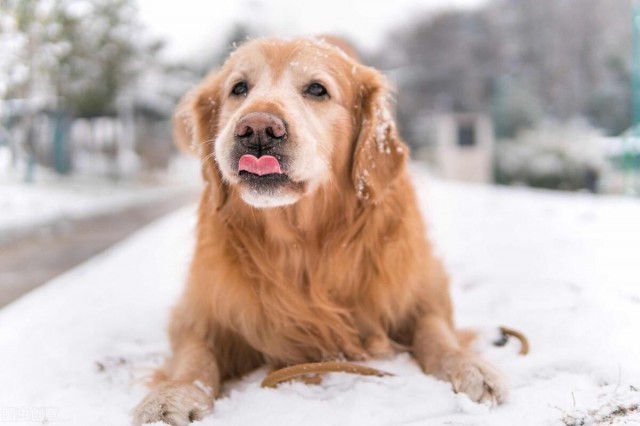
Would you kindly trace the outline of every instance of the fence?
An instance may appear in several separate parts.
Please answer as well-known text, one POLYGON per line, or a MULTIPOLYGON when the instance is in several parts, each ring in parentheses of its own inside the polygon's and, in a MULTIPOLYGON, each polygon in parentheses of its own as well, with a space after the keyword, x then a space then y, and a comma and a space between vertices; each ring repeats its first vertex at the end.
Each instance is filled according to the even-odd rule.
POLYGON ((141 173, 151 173, 166 168, 173 153, 169 123, 166 117, 157 115, 151 116, 143 111, 133 111, 128 115, 85 118, 75 118, 63 111, 47 109, 21 102, 4 103, 0 109, 0 173, 29 181, 36 179, 36 171, 43 167, 59 175, 75 174, 115 179, 130 179, 141 173))

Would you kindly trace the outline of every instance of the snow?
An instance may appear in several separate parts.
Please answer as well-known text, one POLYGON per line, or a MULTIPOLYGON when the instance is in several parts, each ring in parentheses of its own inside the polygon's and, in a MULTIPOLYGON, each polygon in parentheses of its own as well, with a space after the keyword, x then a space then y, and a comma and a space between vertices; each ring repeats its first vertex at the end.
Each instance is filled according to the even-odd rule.
MULTIPOLYGON (((473 403, 465 396, 453 394, 448 384, 423 374, 407 354, 368 364, 395 373, 396 377, 378 378, 331 374, 321 385, 285 384, 274 390, 258 387, 266 371, 261 369, 227 386, 212 415, 198 425, 509 425, 640 424, 640 263, 637 256, 640 232, 640 202, 631 199, 459 185, 432 180, 420 170, 414 170, 415 182, 430 225, 431 236, 450 271, 458 324, 490 330, 502 324, 524 331, 531 341, 531 354, 519 357, 516 341, 500 349, 487 344, 480 346, 483 356, 501 368, 511 378, 511 401, 494 409, 473 403)), ((0 311, 0 420, 24 424, 63 422, 67 425, 128 425, 131 410, 147 392, 141 382, 169 351, 165 330, 170 308, 180 293, 191 252, 196 206, 190 206, 153 224, 98 257, 61 276, 0 311)))
MULTIPOLYGON (((78 177, 57 177, 43 169, 38 171, 38 181, 34 183, 20 182, 8 175, 0 174, 0 246, 16 238, 38 229, 42 230, 68 220, 81 219, 100 214, 112 213, 134 206, 164 199, 190 191, 194 191, 200 186, 198 168, 198 160, 181 156, 174 159, 166 173, 147 183, 131 181, 112 181, 101 179, 78 177)), ((4 171, 0 163, 0 172, 4 171)))
POLYGON ((5 183, 0 185, 0 244, 22 234, 30 232, 34 229, 56 224, 62 221, 83 218, 98 214, 117 211, 134 205, 165 198, 170 195, 185 191, 185 187, 178 185, 171 188, 149 185, 135 185, 88 182, 76 182, 70 183, 62 181, 35 185, 22 183, 5 183))

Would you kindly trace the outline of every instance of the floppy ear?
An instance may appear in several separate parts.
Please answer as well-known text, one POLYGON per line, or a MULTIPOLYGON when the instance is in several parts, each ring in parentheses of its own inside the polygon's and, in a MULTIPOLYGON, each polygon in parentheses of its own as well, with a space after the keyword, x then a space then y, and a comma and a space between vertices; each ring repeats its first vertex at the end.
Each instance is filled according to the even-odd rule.
POLYGON ((219 209, 223 206, 227 198, 227 188, 223 180, 214 157, 214 143, 218 133, 218 118, 220 98, 219 78, 216 73, 212 73, 200 84, 189 92, 180 100, 173 117, 173 133, 176 145, 184 152, 197 156, 201 159, 203 179, 209 184, 215 206, 219 209))
POLYGON ((386 82, 380 73, 371 68, 363 67, 364 79, 360 88, 360 107, 361 113, 359 133, 356 140, 352 166, 352 178, 358 198, 363 202, 376 203, 384 196, 386 190, 404 171, 409 151, 408 147, 399 137, 389 106, 389 90, 386 82))
POLYGON ((182 97, 177 105, 172 118, 174 143, 179 150, 186 154, 198 156, 198 148, 194 139, 195 125, 193 117, 192 102, 195 95, 195 90, 191 90, 182 97))

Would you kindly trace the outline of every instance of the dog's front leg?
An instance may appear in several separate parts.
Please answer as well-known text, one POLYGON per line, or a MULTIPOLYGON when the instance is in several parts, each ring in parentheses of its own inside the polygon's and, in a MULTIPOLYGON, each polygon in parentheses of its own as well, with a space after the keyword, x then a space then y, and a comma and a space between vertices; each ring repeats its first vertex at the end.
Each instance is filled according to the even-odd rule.
POLYGON ((451 382, 455 392, 462 392, 468 395, 473 401, 485 403, 496 404, 503 402, 507 398, 508 388, 506 379, 498 370, 471 351, 461 346, 452 325, 441 316, 433 313, 424 315, 418 319, 412 348, 415 357, 425 372, 443 380, 451 382))
POLYGON ((190 333, 188 329, 177 330, 174 328, 171 333, 173 342, 174 352, 171 358, 167 362, 165 368, 158 372, 157 382, 152 392, 143 399, 134 410, 133 424, 137 426, 145 423, 162 422, 175 426, 183 426, 202 418, 212 409, 214 398, 218 395, 220 387, 220 373, 214 354, 210 346, 203 340, 190 333))

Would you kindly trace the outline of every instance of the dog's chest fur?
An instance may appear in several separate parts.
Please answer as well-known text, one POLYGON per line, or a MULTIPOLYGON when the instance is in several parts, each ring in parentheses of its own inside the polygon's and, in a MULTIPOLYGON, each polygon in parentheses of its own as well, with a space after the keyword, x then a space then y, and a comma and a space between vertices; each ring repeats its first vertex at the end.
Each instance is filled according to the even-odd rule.
POLYGON ((349 234, 341 231, 339 226, 314 234, 279 230, 271 222, 268 229, 278 233, 276 239, 273 234, 254 229, 249 232, 243 232, 249 228, 243 223, 226 224, 225 234, 235 237, 218 242, 218 246, 228 260, 224 269, 211 265, 212 280, 224 282, 213 295, 216 321, 228 324, 252 346, 274 364, 281 364, 339 358, 356 359, 388 352, 390 344, 387 337, 407 321, 417 300, 412 289, 411 273, 414 269, 415 257, 403 250, 403 229, 389 225, 384 232, 373 235, 349 234), (390 275, 390 271, 403 271, 405 275, 390 275))

